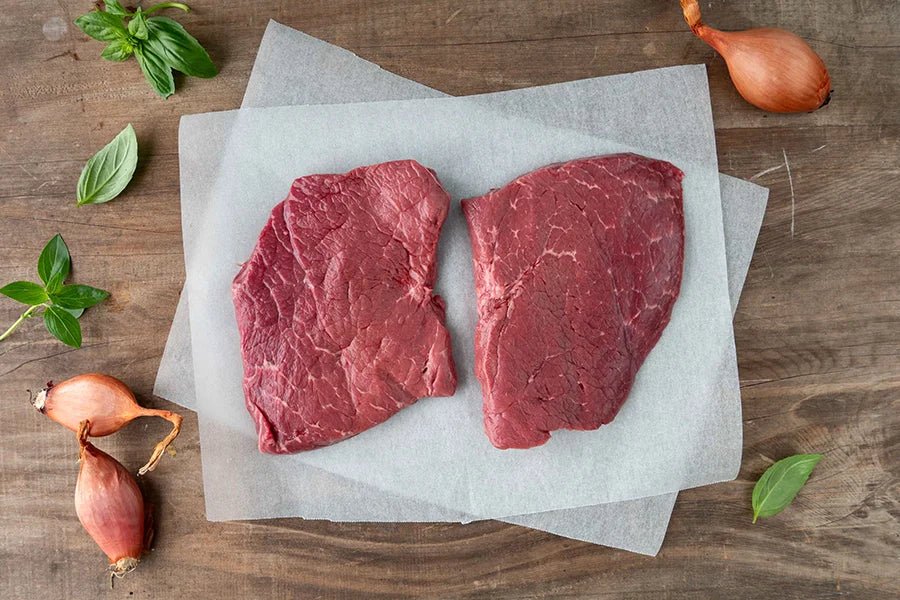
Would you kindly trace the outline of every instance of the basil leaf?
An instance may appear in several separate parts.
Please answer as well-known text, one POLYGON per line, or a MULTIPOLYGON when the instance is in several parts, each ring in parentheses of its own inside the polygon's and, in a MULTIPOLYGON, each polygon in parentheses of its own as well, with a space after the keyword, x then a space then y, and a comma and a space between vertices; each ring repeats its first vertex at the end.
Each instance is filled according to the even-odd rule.
POLYGON ((100 289, 85 285, 69 285, 63 287, 57 291, 50 294, 50 298, 54 304, 67 309, 81 309, 88 308, 102 301, 108 297, 109 293, 100 289))
POLYGON ((146 20, 140 8, 138 8, 135 14, 128 24, 128 33, 140 40, 147 40, 149 34, 146 20))
POLYGON ((105 47, 101 54, 101 57, 112 62, 121 62, 127 60, 133 53, 133 46, 126 40, 115 40, 105 47))
POLYGON ((137 164, 137 139, 132 125, 128 124, 112 141, 94 155, 86 164, 79 179, 77 189, 77 205, 103 203, 113 199, 121 193, 131 180, 137 164))
POLYGON ((0 288, 0 293, 7 296, 12 299, 27 305, 33 306, 42 304, 48 300, 48 296, 43 287, 35 283, 24 281, 16 281, 0 288))
POLYGON ((53 291, 54 286, 58 287, 69 273, 71 262, 69 251, 61 235, 57 234, 49 241, 40 254, 37 267, 40 278, 49 291, 53 291))
POLYGON ((808 479, 813 469, 824 455, 818 454, 800 454, 780 460, 767 469, 755 486, 752 495, 752 504, 754 512, 753 523, 760 517, 768 517, 778 514, 790 504, 808 479))
POLYGON ((166 98, 174 93, 174 79, 170 67, 157 55, 153 51, 146 47, 135 47, 135 56, 140 65, 145 77, 157 93, 166 98))
POLYGON ((101 41, 111 41, 124 38, 126 31, 124 24, 120 18, 112 14, 105 12, 93 11, 79 17, 75 20, 75 25, 87 35, 94 39, 101 41))
POLYGON ((64 280, 66 276, 61 272, 59 272, 52 276, 48 282, 45 289, 49 292, 55 291, 61 288, 63 284, 64 280))
POLYGON ((181 24, 167 17, 152 17, 147 19, 147 23, 150 34, 146 44, 150 48, 172 68, 193 77, 208 78, 215 76, 218 72, 208 54, 198 41, 187 32, 181 24))
POLYGON ((84 309, 82 308, 76 309, 72 309, 64 308, 62 309, 69 313, 77 319, 84 313, 84 309))
POLYGON ((65 344, 76 348, 80 348, 82 341, 81 327, 76 318, 70 313, 63 308, 51 305, 44 312, 44 322, 47 329, 52 335, 65 344))
POLYGON ((123 17, 128 14, 122 4, 117 0, 104 0, 105 7, 108 14, 117 15, 115 16, 123 17))

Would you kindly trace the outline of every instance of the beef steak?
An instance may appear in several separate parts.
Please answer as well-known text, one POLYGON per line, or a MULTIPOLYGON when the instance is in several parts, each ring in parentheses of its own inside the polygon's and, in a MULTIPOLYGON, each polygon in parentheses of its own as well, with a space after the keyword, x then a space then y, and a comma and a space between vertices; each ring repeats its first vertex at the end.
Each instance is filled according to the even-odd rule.
POLYGON ((306 176, 295 181, 286 200, 274 208, 251 255, 234 279, 232 292, 240 334, 244 368, 243 386, 247 408, 255 421, 261 452, 292 453, 331 444, 377 425, 421 397, 453 395, 457 383, 442 298, 434 295, 436 246, 449 206, 449 197, 432 171, 409 159, 359 168, 344 174, 306 176))
POLYGON ((476 374, 482 385, 485 430, 497 448, 528 448, 546 443, 554 429, 592 430, 612 421, 626 399, 637 372, 667 324, 681 284, 684 244, 684 224, 681 183, 684 174, 672 164, 632 154, 618 154, 551 165, 530 173, 489 194, 462 202, 472 242, 479 320, 476 330, 476 374))

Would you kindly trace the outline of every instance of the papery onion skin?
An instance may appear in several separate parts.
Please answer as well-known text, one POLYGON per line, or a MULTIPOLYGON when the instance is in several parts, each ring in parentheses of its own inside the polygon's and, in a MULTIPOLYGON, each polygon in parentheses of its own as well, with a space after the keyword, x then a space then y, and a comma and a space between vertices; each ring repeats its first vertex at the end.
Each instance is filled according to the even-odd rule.
POLYGON ((128 386, 116 378, 102 374, 92 373, 74 377, 56 385, 49 385, 34 398, 33 403, 36 409, 70 430, 77 431, 80 423, 85 420, 89 420, 91 424, 89 435, 93 437, 101 437, 115 433, 143 412, 128 386))
POLYGON ((133 476, 117 461, 82 438, 80 442, 82 462, 75 492, 75 503, 76 513, 83 526, 107 556, 115 574, 121 575, 136 567, 144 551, 146 510, 142 494, 133 476))
POLYGON ((115 433, 137 417, 160 417, 171 422, 174 428, 155 448, 148 462, 139 471, 140 476, 156 468, 166 449, 179 434, 183 420, 181 416, 170 411, 146 408, 138 405, 134 395, 125 383, 111 376, 95 373, 90 373, 74 377, 56 385, 49 384, 32 401, 35 408, 58 423, 73 431, 78 431, 79 424, 86 420, 90 422, 89 436, 101 437, 115 433))
POLYGON ((823 61, 801 37, 782 29, 764 28, 733 32, 723 32, 701 23, 697 0, 681 0, 685 19, 695 34, 715 49, 725 60, 733 83, 743 98, 752 104, 766 111, 781 113, 813 111, 827 104, 830 99, 831 80, 823 61))

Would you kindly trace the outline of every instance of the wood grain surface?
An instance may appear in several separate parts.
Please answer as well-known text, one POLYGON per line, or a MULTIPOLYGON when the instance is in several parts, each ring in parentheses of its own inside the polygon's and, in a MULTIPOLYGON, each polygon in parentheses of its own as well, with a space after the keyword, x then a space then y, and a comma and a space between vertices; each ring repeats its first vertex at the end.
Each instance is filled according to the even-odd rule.
MULTIPOLYGON (((222 71, 212 81, 176 77, 177 93, 164 102, 151 91, 133 61, 119 65, 99 59, 101 47, 70 24, 91 6, 90 0, 37 2, 0 0, 0 282, 34 278, 37 254, 54 233, 62 233, 73 254, 75 280, 111 290, 111 300, 84 314, 84 348, 72 351, 51 338, 34 318, 0 346, 0 598, 445 598, 449 599, 604 598, 896 598, 900 593, 900 107, 900 4, 894 0, 702 2, 707 22, 724 30, 775 25, 793 30, 811 43, 829 66, 835 91, 831 105, 813 114, 771 115, 745 104, 731 86, 723 60, 687 31, 676 0, 625 2, 610 0, 343 0, 191 2, 192 13, 177 17, 204 44, 222 71), (709 71, 721 171, 771 188, 769 206, 735 322, 744 412, 744 462, 737 481, 680 493, 663 550, 653 559, 491 521, 469 524, 344 524, 293 519, 211 524, 204 517, 196 414, 188 412, 175 457, 167 457, 144 484, 156 508, 158 531, 154 551, 110 592, 104 576, 105 558, 76 521, 72 501, 77 468, 74 436, 31 410, 26 390, 91 370, 125 379, 146 405, 173 408, 150 392, 184 276, 179 213, 177 134, 179 115, 238 107, 261 36, 269 17, 351 50, 391 71, 455 95, 486 92, 686 63, 706 63, 709 71), (75 207, 75 185, 84 162, 130 121, 137 131, 141 150, 136 178, 123 196, 107 205, 75 207), (825 454, 806 488, 786 512, 751 526, 750 495, 754 481, 772 461, 800 451, 825 454)), ((131 468, 139 467, 167 424, 144 421, 97 443, 131 468)), ((11 323, 21 311, 16 303, 0 298, 0 323, 11 323)))

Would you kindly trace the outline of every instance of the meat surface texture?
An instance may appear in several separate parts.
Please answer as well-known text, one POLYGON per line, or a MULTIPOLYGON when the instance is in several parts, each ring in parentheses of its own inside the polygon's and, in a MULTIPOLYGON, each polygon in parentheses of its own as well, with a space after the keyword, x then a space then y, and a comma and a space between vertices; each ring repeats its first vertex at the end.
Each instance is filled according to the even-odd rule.
POLYGON ((554 429, 592 430, 612 421, 627 398, 637 372, 668 323, 681 286, 684 246, 684 223, 681 182, 684 174, 672 164, 629 153, 577 160, 546 166, 486 195, 462 202, 472 242, 479 319, 476 330, 476 374, 482 386, 485 430, 496 448, 529 448, 545 443, 554 429))
POLYGON ((287 199, 274 208, 251 255, 234 279, 232 292, 240 334, 244 368, 243 388, 247 407, 256 424, 260 451, 279 454, 308 450, 336 442, 377 425, 420 398, 452 395, 457 386, 443 299, 432 294, 436 276, 435 257, 439 234, 449 208, 449 197, 432 171, 409 159, 359 168, 344 174, 307 176, 294 181, 287 199))

